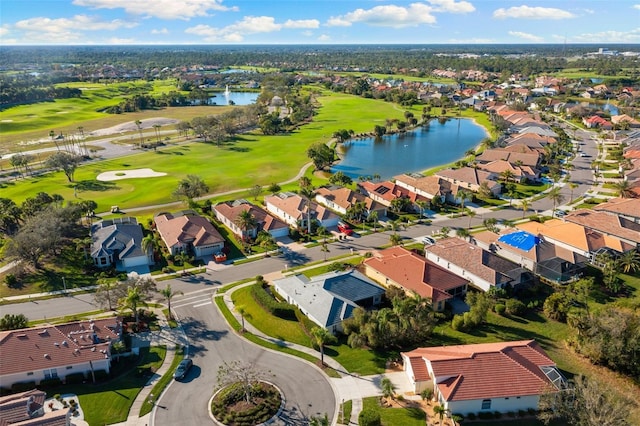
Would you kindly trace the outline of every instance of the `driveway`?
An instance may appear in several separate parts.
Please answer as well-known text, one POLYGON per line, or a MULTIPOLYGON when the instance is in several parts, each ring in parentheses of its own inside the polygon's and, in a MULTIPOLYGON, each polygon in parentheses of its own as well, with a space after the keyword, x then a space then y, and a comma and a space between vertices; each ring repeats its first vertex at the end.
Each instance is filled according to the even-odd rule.
POLYGON ((336 409, 336 401, 333 388, 327 376, 314 366, 291 356, 267 350, 251 343, 236 335, 228 326, 225 320, 208 295, 204 292, 200 298, 189 296, 174 300, 173 305, 182 322, 186 334, 190 342, 189 352, 195 364, 183 382, 172 382, 160 399, 154 412, 153 426, 204 425, 212 423, 208 414, 208 404, 216 385, 218 367, 225 362, 239 361, 253 364, 259 369, 270 375, 269 381, 275 383, 284 393, 286 400, 284 411, 278 420, 271 424, 280 425, 300 426, 308 424, 310 416, 324 416, 325 412, 332 420, 336 409))

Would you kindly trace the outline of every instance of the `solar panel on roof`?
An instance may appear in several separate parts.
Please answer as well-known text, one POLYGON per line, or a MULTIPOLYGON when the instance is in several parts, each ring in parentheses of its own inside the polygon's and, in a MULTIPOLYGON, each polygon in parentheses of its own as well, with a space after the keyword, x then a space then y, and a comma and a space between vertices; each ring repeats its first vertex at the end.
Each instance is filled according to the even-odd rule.
POLYGON ((388 192, 389 190, 389 188, 385 187, 380 187, 376 188, 375 192, 382 195, 388 192))

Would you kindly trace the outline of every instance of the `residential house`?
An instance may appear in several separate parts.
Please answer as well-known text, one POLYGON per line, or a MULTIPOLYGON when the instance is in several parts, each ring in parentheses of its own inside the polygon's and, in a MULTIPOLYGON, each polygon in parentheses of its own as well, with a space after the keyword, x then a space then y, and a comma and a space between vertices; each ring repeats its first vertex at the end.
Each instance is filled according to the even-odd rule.
POLYGON ((504 176, 504 173, 510 173, 513 180, 522 183, 528 181, 535 181, 539 179, 540 175, 539 171, 529 166, 523 166, 515 165, 505 160, 496 160, 489 163, 481 164, 477 167, 482 170, 490 173, 494 176, 504 176))
POLYGON ((616 115, 611 117, 611 124, 618 126, 627 126, 630 128, 640 128, 640 121, 637 120, 625 114, 616 115))
POLYGON ((366 181, 364 182, 359 182, 358 187, 364 195, 385 206, 389 207, 394 199, 402 197, 407 198, 410 202, 414 203, 419 200, 430 202, 430 198, 418 194, 396 183, 390 181, 376 182, 366 181))
POLYGON ((537 169, 539 168, 542 157, 539 153, 534 154, 530 154, 510 151, 499 148, 492 149, 486 150, 474 159, 478 164, 486 164, 494 161, 501 160, 507 161, 514 165, 526 166, 537 169))
POLYGON ((81 373, 90 380, 92 374, 100 370, 110 372, 111 354, 111 343, 121 339, 121 323, 119 317, 108 318, 54 325, 49 324, 31 328, 0 332, 0 374, 3 388, 10 388, 14 383, 33 382, 37 385, 44 379, 59 378, 64 381, 67 375, 81 373))
POLYGON ((457 185, 453 185, 448 181, 437 176, 427 176, 417 173, 399 175, 394 177, 396 185, 397 185, 430 201, 438 197, 442 202, 446 201, 453 202, 458 191, 457 185))
POLYGON ((274 288, 287 302, 296 306, 315 323, 322 327, 326 328, 333 333, 337 331, 342 331, 342 322, 353 315, 353 311, 358 307, 369 308, 379 305, 386 290, 356 270, 332 272, 310 278, 302 274, 293 275, 273 281, 274 288))
POLYGON ((434 244, 425 246, 425 258, 469 281, 469 285, 486 292, 492 288, 506 288, 509 284, 513 287, 520 284, 528 284, 532 282, 532 274, 517 264, 480 247, 458 238, 447 238, 438 241, 434 244))
POLYGON ((553 282, 567 282, 580 276, 588 258, 568 249, 559 246, 538 236, 522 230, 505 229, 496 234, 490 231, 484 231, 473 235, 474 242, 480 247, 497 254, 501 257, 512 261, 531 271, 536 275, 553 282))
POLYGON ((69 407, 56 410, 45 411, 46 393, 37 389, 33 389, 28 391, 11 394, 0 397, 0 426, 12 425, 29 426, 71 426, 71 411, 69 407))
MULTIPOLYGON (((621 215, 611 214, 606 211, 586 209, 579 209, 571 212, 563 218, 567 222, 577 224, 591 230, 596 231, 604 236, 604 238, 613 239, 607 246, 614 249, 619 252, 624 252, 633 249, 640 248, 640 224, 634 218, 630 219, 621 215)), ((636 202, 628 203, 627 207, 631 205, 636 206, 640 206, 639 199, 636 202)), ((640 210, 636 210, 633 216, 640 216, 640 210)))
POLYGON ((640 198, 613 198, 604 203, 602 203, 594 207, 593 210, 606 212, 627 219, 636 223, 640 223, 640 198))
POLYGON ((264 231, 269 233, 275 238, 287 237, 289 233, 289 225, 281 220, 269 214, 263 209, 250 203, 245 199, 238 200, 219 203, 212 207, 212 210, 218 220, 232 231, 237 236, 241 239, 252 239, 256 238, 259 232, 264 231), (250 213, 255 220, 256 224, 250 229, 243 230, 238 226, 237 221, 238 216, 245 211, 250 213))
POLYGON ((603 130, 610 130, 614 127, 611 122, 597 115, 592 115, 588 117, 583 117, 582 121, 586 128, 599 128, 603 130))
POLYGON ((368 217, 371 212, 376 211, 379 218, 385 218, 387 210, 386 206, 376 201, 369 197, 345 187, 322 187, 315 190, 316 195, 315 199, 319 203, 343 215, 357 203, 361 203, 364 207, 364 217, 368 217))
MULTIPOLYGON (((488 171, 473 167, 464 167, 457 169, 446 169, 436 172, 435 176, 448 182, 458 187, 458 191, 462 189, 473 192, 478 192, 481 186, 484 182, 493 194, 497 196, 501 193, 501 184, 496 180, 498 175, 488 171)), ((457 197, 452 201, 457 204, 460 204, 460 199, 457 197)))
POLYGON ((442 311, 445 306, 445 302, 455 296, 462 296, 466 293, 468 281, 460 277, 431 261, 417 254, 402 247, 395 246, 376 253, 370 258, 366 259, 363 263, 366 275, 385 286, 395 286, 403 289, 407 294, 415 294, 431 300, 432 308, 436 311, 442 311))
POLYGON ((154 263, 153 258, 153 253, 149 251, 145 252, 142 248, 143 231, 135 218, 126 217, 114 219, 103 220, 91 226, 91 257, 95 266, 100 268, 115 267, 116 270, 129 272, 140 266, 145 267, 154 263))
POLYGON ((307 219, 309 216, 311 220, 326 228, 337 226, 340 217, 331 211, 326 207, 313 202, 309 203, 306 199, 299 195, 291 192, 283 192, 276 195, 266 196, 264 200, 267 211, 274 215, 292 227, 304 229, 307 227, 307 219))
POLYGON ((562 390, 566 388, 566 381, 555 364, 535 340, 523 340, 519 341, 431 347, 422 347, 409 352, 401 353, 405 372, 413 385, 417 395, 424 389, 433 389, 434 396, 447 412, 465 415, 486 412, 516 412, 520 410, 537 409, 540 396, 551 389, 562 390))
POLYGON ((164 213, 157 215, 154 219, 157 231, 171 254, 175 255, 183 252, 192 253, 196 259, 202 259, 206 257, 211 256, 223 250, 225 242, 225 240, 215 227, 205 218, 192 211, 186 211, 173 214, 169 213, 164 213))

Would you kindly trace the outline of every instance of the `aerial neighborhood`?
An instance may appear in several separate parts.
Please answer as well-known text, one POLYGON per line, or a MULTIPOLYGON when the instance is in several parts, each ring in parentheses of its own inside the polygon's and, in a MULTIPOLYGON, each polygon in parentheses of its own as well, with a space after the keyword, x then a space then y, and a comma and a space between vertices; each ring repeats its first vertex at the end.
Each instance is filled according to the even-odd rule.
POLYGON ((576 47, 570 62, 560 48, 446 50, 415 58, 410 51, 390 51, 383 65, 375 48, 219 50, 168 51, 163 47, 132 47, 125 56, 99 48, 79 51, 71 46, 29 51, 8 48, 0 74, 2 89, 0 167, 0 425, 92 425, 253 424, 472 425, 609 425, 638 424, 640 329, 640 53, 576 47))

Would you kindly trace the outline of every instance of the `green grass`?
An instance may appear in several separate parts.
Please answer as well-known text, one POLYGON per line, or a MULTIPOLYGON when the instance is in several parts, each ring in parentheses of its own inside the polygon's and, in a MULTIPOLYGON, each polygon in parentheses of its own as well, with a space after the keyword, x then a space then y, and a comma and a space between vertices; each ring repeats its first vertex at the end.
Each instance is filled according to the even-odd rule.
POLYGON ((363 399, 363 409, 368 409, 376 411, 380 414, 383 426, 424 426, 426 421, 426 414, 422 409, 414 407, 408 408, 384 408, 379 405, 380 397, 369 397, 363 399))
POLYGON ((341 408, 339 412, 338 423, 343 424, 349 424, 349 420, 351 415, 353 402, 352 400, 347 400, 349 401, 345 401, 341 404, 341 408))
POLYGON ((150 395, 155 395, 154 396, 156 400, 157 400, 164 390, 166 388, 173 378, 173 373, 177 367, 180 362, 184 359, 184 351, 176 349, 176 353, 168 371, 159 379, 153 387, 149 395, 145 400, 140 410, 139 417, 141 417, 147 414, 151 411, 153 407, 152 402, 150 399, 150 395))
MULTIPOLYGON (((241 335, 248 340, 260 346, 297 357, 303 359, 316 365, 319 363, 319 358, 306 353, 288 347, 282 346, 266 341, 259 337, 249 332, 245 332, 241 335)), ((222 313, 228 323, 236 332, 240 332, 241 325, 225 304, 223 297, 215 297, 214 300, 216 305, 222 313)), ((341 377, 336 371, 326 366, 323 370, 329 377, 337 378, 341 377)))
MULTIPOLYGON (((197 170, 197 174, 208 184, 211 193, 222 192, 240 188, 248 188, 256 184, 267 185, 273 182, 283 182, 293 177, 308 160, 306 150, 312 143, 329 140, 334 131, 347 127, 357 132, 371 131, 376 124, 384 124, 386 118, 402 118, 402 111, 388 103, 341 94, 325 92, 319 99, 322 105, 312 123, 288 134, 272 136, 264 136, 258 132, 239 135, 234 142, 219 148, 210 144, 194 143, 171 147, 155 152, 142 152, 130 156, 83 165, 77 169, 74 183, 69 183, 62 173, 53 173, 24 180, 5 183, 2 188, 4 197, 10 198, 18 203, 40 191, 59 194, 68 200, 74 199, 74 186, 78 186, 78 200, 88 199, 95 200, 99 205, 97 211, 106 211, 111 205, 118 205, 126 212, 127 208, 147 206, 175 201, 170 194, 181 179, 197 170), (101 173, 107 171, 135 169, 143 166, 166 173, 163 177, 121 180, 110 182, 100 182, 95 179, 101 173), (201 167, 206 164, 212 167, 201 167)), ((121 116, 120 121, 128 121, 129 116, 121 116)), ((163 111, 156 111, 156 116, 163 116, 163 111)))
MULTIPOLYGON (((130 409, 133 402, 150 377, 137 375, 135 367, 123 375, 104 383, 96 385, 89 384, 69 385, 56 388, 56 393, 70 393, 78 395, 79 402, 83 410, 86 422, 91 425, 102 425, 122 422, 126 420, 130 409)), ((137 368, 150 368, 156 370, 162 365, 166 352, 166 347, 141 348, 141 360, 137 368)))
POLYGON ((271 315, 256 303, 251 293, 251 285, 232 292, 232 299, 235 306, 243 306, 246 310, 245 320, 248 321, 262 332, 269 336, 279 339, 309 347, 311 347, 311 340, 305 332, 298 321, 285 320, 271 315))

